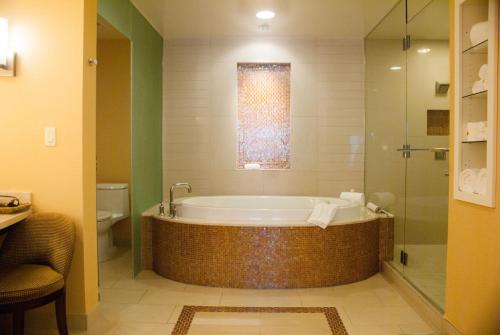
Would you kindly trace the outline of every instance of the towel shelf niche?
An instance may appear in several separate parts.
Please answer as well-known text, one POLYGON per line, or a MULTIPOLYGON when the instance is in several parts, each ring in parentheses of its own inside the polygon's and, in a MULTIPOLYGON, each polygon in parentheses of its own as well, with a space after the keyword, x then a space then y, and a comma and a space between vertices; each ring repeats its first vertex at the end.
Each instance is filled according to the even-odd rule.
POLYGON ((455 55, 455 80, 454 143, 455 150, 454 163, 454 198, 460 200, 495 208, 497 112, 498 17, 498 0, 456 0, 455 5, 455 33, 454 37, 455 55))

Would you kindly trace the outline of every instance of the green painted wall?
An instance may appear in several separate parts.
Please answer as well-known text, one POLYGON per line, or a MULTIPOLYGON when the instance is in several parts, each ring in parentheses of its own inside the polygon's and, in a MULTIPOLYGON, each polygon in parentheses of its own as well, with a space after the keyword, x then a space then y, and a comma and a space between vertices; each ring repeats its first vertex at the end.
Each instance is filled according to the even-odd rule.
POLYGON ((141 236, 140 225, 141 213, 145 210, 160 202, 163 197, 162 192, 162 73, 163 39, 133 5, 129 0, 98 0, 98 13, 124 35, 132 41, 132 142, 131 209, 133 233, 134 272, 138 273, 141 269, 141 236))

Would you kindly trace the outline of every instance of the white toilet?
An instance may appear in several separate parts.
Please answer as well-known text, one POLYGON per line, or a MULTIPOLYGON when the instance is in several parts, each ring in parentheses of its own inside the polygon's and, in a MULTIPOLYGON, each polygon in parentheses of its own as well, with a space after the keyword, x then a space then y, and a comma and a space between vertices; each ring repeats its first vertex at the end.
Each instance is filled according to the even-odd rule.
POLYGON ((122 183, 99 183, 97 186, 97 223, 98 245, 98 258, 99 262, 107 261, 113 254, 115 249, 113 245, 113 240, 111 227, 117 222, 129 217, 129 203, 128 184, 122 183))

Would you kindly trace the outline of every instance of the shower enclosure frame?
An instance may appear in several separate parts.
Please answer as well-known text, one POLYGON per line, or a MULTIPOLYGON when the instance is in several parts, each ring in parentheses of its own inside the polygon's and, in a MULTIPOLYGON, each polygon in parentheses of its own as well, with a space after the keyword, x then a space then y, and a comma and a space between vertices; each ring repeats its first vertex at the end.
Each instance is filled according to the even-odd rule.
POLYGON ((366 75, 366 135, 365 192, 369 201, 382 202, 393 197, 395 203, 386 207, 395 217, 395 247, 394 260, 388 263, 440 310, 444 312, 444 295, 447 231, 448 169, 449 135, 430 136, 422 125, 431 112, 445 112, 450 109, 448 95, 435 91, 434 82, 425 81, 421 74, 426 72, 440 74, 435 81, 441 84, 449 80, 449 33, 445 28, 447 21, 438 23, 433 39, 426 40, 421 28, 433 21, 429 16, 437 11, 449 15, 449 1, 439 0, 428 1, 423 7, 417 7, 412 0, 400 0, 365 39, 366 75), (426 286, 427 276, 438 286, 436 290, 426 286), (438 62, 445 65, 435 69, 431 68, 438 62), (434 274, 431 265, 437 269, 434 274), (431 88, 433 96, 429 98, 431 88), (422 100, 426 103, 423 109, 422 100))

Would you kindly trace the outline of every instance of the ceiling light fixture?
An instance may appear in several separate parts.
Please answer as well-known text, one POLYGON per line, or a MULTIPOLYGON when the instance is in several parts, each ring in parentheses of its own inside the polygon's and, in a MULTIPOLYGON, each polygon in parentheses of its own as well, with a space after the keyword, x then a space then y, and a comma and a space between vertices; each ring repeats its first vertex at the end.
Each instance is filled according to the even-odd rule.
POLYGON ((397 71, 401 70, 401 66, 391 66, 390 69, 392 71, 397 71))
POLYGON ((429 48, 421 48, 416 51, 421 54, 426 54, 430 52, 432 50, 429 48))
POLYGON ((257 11, 256 16, 257 18, 263 20, 267 20, 272 19, 275 17, 275 13, 273 11, 267 10, 263 10, 258 12, 257 11))

